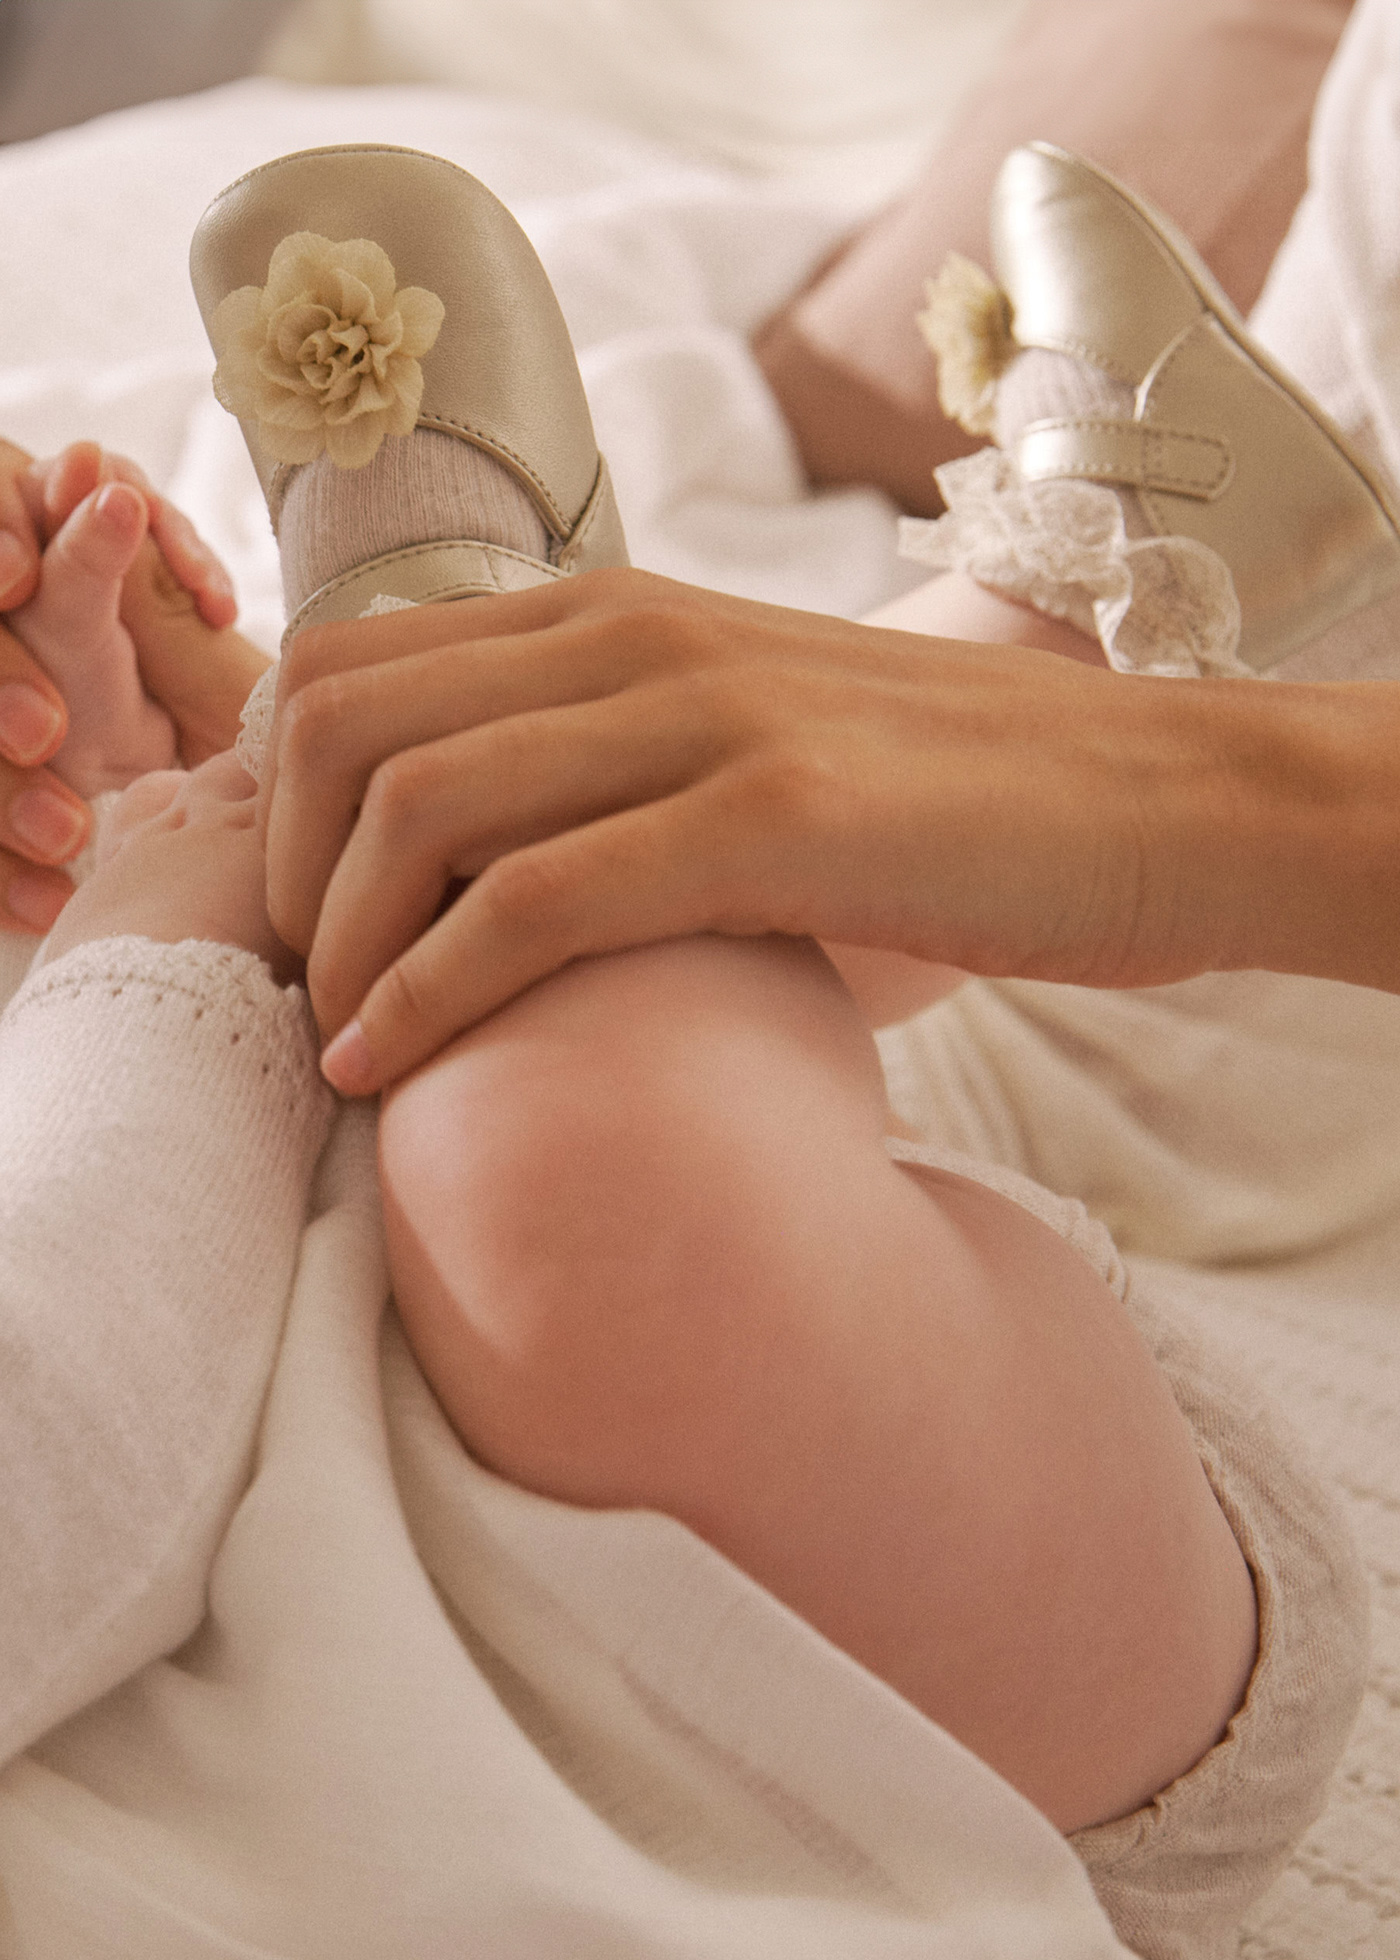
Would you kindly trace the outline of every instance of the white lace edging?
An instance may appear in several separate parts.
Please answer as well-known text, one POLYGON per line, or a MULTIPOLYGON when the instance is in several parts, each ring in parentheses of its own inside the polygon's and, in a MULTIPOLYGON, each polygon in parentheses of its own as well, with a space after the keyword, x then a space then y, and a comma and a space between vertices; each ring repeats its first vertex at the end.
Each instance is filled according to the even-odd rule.
POLYGON ((240 714, 241 728, 234 744, 234 753, 238 762, 253 779, 260 782, 273 722, 279 663, 275 662, 262 673, 250 692, 240 714))
POLYGON ((1181 537, 1129 539, 1118 496, 1103 485, 1078 481, 1026 482, 1011 457, 993 447, 941 467, 934 475, 948 511, 936 520, 901 519, 898 553, 935 570, 965 572, 978 582, 1072 624, 1099 641, 1111 666, 1121 672, 1168 677, 1255 677, 1238 656, 1240 610, 1229 569, 1218 555, 1199 541, 1181 537))

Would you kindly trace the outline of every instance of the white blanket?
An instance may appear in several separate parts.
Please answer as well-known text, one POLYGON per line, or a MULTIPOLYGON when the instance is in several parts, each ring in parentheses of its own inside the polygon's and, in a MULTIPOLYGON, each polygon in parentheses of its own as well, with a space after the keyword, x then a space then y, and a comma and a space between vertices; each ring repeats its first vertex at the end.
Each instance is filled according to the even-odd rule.
MULTIPOLYGON (((407 143, 449 156, 483 177, 516 211, 538 245, 570 322, 637 563, 733 591, 854 616, 912 582, 893 556, 893 512, 872 491, 809 496, 782 424, 745 348, 745 332, 829 246, 848 219, 850 204, 679 162, 665 149, 554 115, 421 89, 314 92, 255 82, 182 103, 155 106, 0 154, 0 430, 43 450, 83 433, 128 449, 192 512, 235 571, 251 631, 271 647, 280 627, 275 551, 236 429, 208 397, 210 361, 184 277, 185 241, 205 201, 240 170, 287 149, 354 138, 407 143)), ((1246 979, 1217 991, 1165 990, 1157 1002, 977 988, 885 1045, 897 1096, 929 1129, 1045 1175, 1048 1151, 1062 1187, 1082 1186, 1145 1251, 1174 1256, 1157 1280, 1203 1299, 1304 1422, 1345 1493, 1377 1583, 1377 1673, 1365 1716, 1331 1809, 1257 1915, 1244 1951, 1260 1960, 1380 1960, 1400 1955, 1400 1826, 1393 1781, 1400 1740, 1400 1326, 1393 1306, 1400 1236, 1390 1112, 1400 1110, 1395 1004, 1351 995, 1340 1019, 1327 989, 1246 979), (1300 1225, 1297 1202, 1355 1130, 1323 1119, 1338 1083, 1365 1120, 1354 1167, 1300 1225), (1234 1128, 1222 1143, 1217 1121, 1228 1100, 1198 1101, 1220 1058, 1243 1055, 1228 1096, 1234 1128), (1193 1197, 1214 1223, 1189 1240, 1193 1197), (1207 1277, 1182 1258, 1239 1265, 1207 1277), (1159 1042, 1169 1024, 1176 1047, 1165 1071, 1159 1042), (1251 1207, 1234 1204, 1230 1178, 1249 1186, 1251 1207)), ((1350 87, 1380 86, 1356 23, 1350 87)))

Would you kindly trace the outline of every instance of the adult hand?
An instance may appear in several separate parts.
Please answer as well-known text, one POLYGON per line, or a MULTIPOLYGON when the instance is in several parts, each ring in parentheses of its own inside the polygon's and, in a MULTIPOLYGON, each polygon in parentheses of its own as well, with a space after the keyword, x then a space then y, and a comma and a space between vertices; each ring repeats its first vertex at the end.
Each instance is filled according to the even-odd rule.
POLYGON ((1351 690, 1129 679, 1028 649, 940 641, 712 595, 637 572, 606 572, 505 597, 412 611, 303 634, 285 658, 263 800, 272 924, 302 954, 322 1030, 342 1035, 325 1060, 336 1086, 362 1093, 397 1077, 520 990, 571 959, 688 933, 792 933, 893 950, 972 969, 1109 986, 1145 985, 1225 965, 1257 964, 1290 924, 1286 880, 1254 890, 1291 765, 1290 730, 1354 713, 1351 690), (1225 764, 1242 742, 1251 764, 1247 797, 1225 764))
POLYGON ((82 849, 91 822, 86 804, 42 764, 58 751, 67 732, 67 712, 61 694, 8 629, 0 621, 0 931, 38 933, 47 931, 73 892, 72 882, 58 867, 82 849))
MULTIPOLYGON (((150 529, 122 588, 121 617, 136 646, 144 689, 171 716, 182 761, 191 767, 230 745, 237 733, 239 708, 267 659, 231 628, 236 607, 227 575, 181 513, 153 491, 138 468, 89 444, 76 444, 51 464, 38 466, 18 447, 0 441, 0 610, 19 610, 37 590, 42 547, 102 478, 127 483, 145 499, 150 529)), ((81 850, 90 830, 87 805, 47 767, 68 735, 69 720, 62 692, 0 620, 0 932, 45 933, 73 893, 72 880, 59 868, 81 850)))

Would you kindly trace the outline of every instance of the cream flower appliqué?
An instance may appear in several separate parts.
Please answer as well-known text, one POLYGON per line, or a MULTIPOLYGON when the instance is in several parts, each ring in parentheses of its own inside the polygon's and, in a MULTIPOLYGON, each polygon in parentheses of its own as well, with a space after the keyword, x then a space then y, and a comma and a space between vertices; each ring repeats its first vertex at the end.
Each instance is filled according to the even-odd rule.
POLYGON ((940 403, 945 413, 972 434, 988 436, 995 432, 996 383, 1018 350, 1012 335, 1009 301, 979 265, 957 254, 949 254, 937 278, 925 284, 925 309, 915 317, 921 333, 937 361, 940 403))
POLYGON ((440 299, 424 287, 397 287, 395 270, 383 248, 365 238, 335 242, 308 231, 287 236, 273 251, 265 287, 247 286, 230 293, 215 310, 210 328, 217 359, 213 388, 221 404, 241 419, 255 421, 264 450, 282 464, 307 463, 324 451, 337 466, 354 469, 370 462, 386 436, 410 434, 417 421, 424 385, 420 360, 434 346, 446 312, 440 299))

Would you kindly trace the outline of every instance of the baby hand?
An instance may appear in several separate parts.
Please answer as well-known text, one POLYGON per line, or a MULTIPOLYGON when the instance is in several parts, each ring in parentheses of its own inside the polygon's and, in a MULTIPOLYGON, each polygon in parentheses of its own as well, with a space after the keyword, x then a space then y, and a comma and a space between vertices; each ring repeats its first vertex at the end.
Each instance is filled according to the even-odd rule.
POLYGON ((240 946, 264 959, 283 985, 301 976, 300 963, 273 932, 266 912, 264 856, 256 825, 256 785, 228 751, 189 771, 161 770, 136 779, 107 814, 98 834, 98 869, 67 904, 44 949, 46 963, 88 941, 129 934, 169 943, 195 939, 240 946))
POLYGON ((102 457, 88 445, 47 466, 50 510, 53 492, 81 488, 82 474, 74 485, 75 468, 100 479, 67 512, 43 552, 37 590, 29 603, 10 615, 9 626, 58 687, 68 704, 68 733, 50 765, 56 775, 84 797, 125 785, 137 776, 177 760, 176 733, 171 717, 144 693, 135 648, 120 618, 123 582, 148 532, 146 497, 130 483, 103 479, 102 457))

